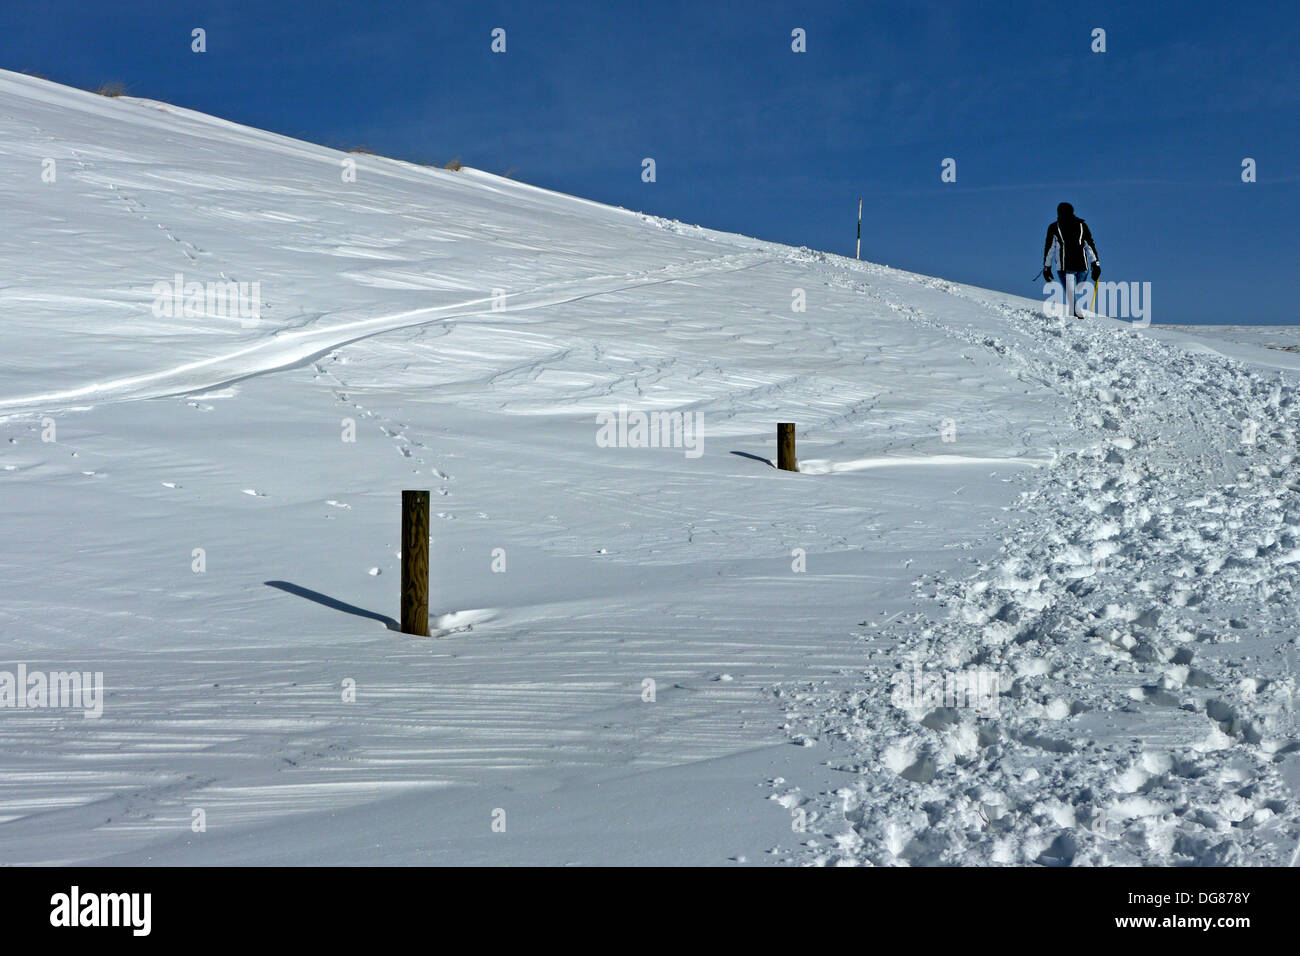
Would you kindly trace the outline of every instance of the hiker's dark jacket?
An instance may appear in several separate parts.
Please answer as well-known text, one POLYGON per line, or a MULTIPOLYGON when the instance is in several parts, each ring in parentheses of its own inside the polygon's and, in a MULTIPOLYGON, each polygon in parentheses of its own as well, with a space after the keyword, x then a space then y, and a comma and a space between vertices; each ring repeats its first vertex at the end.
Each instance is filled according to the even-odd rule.
POLYGON ((1055 263, 1058 271, 1069 272, 1079 272, 1088 270, 1092 262, 1100 262, 1092 235, 1085 221, 1076 217, 1065 221, 1059 219, 1051 223, 1047 230, 1044 251, 1044 268, 1051 268, 1055 263))

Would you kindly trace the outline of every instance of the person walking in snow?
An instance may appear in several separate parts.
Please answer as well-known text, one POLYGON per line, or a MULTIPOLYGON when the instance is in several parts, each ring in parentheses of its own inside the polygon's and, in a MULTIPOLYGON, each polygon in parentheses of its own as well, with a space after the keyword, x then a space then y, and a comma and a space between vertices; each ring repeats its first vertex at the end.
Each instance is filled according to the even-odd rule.
POLYGON ((1076 217, 1071 203, 1062 202, 1058 206, 1058 218, 1048 226, 1045 243, 1043 277, 1046 282, 1053 281, 1052 271, 1055 263, 1061 285, 1065 293, 1065 315, 1076 315, 1075 299, 1077 286, 1086 279, 1090 266, 1093 282, 1099 279, 1101 272, 1097 250, 1090 230, 1085 221, 1076 217))

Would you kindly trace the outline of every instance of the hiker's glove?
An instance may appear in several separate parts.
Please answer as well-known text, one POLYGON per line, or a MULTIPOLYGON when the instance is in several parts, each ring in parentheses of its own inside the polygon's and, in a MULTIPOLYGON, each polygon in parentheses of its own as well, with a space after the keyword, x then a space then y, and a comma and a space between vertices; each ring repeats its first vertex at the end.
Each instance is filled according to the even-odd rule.
POLYGON ((1046 282, 1052 282, 1053 279, 1050 267, 1045 267, 1042 274, 1046 282))
POLYGON ((1098 281, 1101 274, 1101 269, 1099 263, 1093 263, 1091 271, 1091 276, 1094 281, 1098 281))

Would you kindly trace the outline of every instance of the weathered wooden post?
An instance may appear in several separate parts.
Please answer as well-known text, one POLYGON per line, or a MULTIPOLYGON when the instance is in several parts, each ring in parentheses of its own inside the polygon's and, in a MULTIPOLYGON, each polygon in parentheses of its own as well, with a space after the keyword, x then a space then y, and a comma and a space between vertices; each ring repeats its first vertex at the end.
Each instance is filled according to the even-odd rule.
POLYGON ((777 467, 781 470, 798 471, 796 454, 795 423, 778 423, 777 430, 777 440, 778 448, 777 467))
POLYGON ((426 490, 404 490, 402 494, 401 595, 400 625, 402 633, 428 637, 429 541, 430 493, 426 490))

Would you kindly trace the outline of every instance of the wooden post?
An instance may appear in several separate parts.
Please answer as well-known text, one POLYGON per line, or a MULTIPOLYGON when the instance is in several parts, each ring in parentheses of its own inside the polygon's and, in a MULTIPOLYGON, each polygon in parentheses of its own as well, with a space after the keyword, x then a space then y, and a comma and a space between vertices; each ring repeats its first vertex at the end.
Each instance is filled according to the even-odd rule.
POLYGON ((797 466, 795 432, 795 423, 778 423, 777 430, 777 441, 778 447, 777 466, 780 470, 797 471, 797 466))
POLYGON ((401 597, 400 624, 402 633, 428 637, 429 543, 430 493, 426 490, 404 490, 402 494, 401 577, 401 597))

